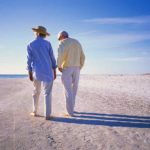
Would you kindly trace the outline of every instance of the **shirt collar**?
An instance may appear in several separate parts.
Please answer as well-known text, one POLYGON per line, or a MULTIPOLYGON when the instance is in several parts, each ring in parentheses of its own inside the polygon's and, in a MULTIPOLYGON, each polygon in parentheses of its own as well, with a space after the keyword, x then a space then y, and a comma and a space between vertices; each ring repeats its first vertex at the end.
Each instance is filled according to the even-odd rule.
POLYGON ((36 39, 45 39, 43 37, 37 36, 36 39))
POLYGON ((69 37, 64 39, 60 41, 58 42, 61 43, 62 43, 67 40, 70 39, 69 37))

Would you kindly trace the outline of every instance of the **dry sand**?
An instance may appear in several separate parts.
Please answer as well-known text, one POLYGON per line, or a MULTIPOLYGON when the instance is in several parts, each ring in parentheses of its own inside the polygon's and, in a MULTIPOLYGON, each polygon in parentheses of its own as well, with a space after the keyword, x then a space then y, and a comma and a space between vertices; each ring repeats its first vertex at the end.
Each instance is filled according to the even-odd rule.
MULTIPOLYGON (((62 114, 65 112, 65 100, 63 94, 63 90, 59 76, 56 81, 55 79, 53 90, 53 113, 56 117, 52 121, 47 121, 42 117, 31 117, 29 114, 32 108, 31 93, 32 95, 32 83, 27 78, 21 79, 0 79, 0 150, 150 150, 150 75, 139 75, 135 76, 131 75, 94 75, 82 75, 80 80, 79 89, 76 101, 76 117, 70 118, 63 118, 62 114)), ((43 97, 41 94, 40 103, 39 114, 43 116, 43 97)))

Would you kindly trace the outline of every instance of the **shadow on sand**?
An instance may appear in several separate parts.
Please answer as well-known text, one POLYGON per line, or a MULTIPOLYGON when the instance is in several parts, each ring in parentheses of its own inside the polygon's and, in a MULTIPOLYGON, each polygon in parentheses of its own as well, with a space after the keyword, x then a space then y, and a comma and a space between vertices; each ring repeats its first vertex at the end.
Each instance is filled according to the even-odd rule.
POLYGON ((150 117, 148 116, 132 116, 128 115, 112 114, 103 114, 95 113, 79 112, 75 112, 75 113, 74 117, 69 118, 57 117, 53 118, 51 121, 61 122, 66 123, 80 124, 87 125, 99 125, 103 126, 118 127, 122 127, 139 128, 150 128, 150 117))

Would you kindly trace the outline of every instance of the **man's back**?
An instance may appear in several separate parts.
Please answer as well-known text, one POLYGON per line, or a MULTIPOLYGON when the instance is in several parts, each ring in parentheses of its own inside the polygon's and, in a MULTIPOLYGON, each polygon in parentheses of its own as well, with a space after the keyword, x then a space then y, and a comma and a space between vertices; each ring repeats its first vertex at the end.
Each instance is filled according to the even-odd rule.
MULTIPOLYGON (((68 38, 62 41, 58 50, 59 52, 59 54, 64 54, 61 56, 60 57, 62 57, 63 65, 64 69, 66 67, 70 67, 77 66, 82 67, 83 65, 84 59, 85 57, 80 43, 76 40, 71 38, 68 38)), ((59 63, 59 58, 58 59, 58 65, 59 63)), ((61 61, 60 63, 62 63, 61 61)))

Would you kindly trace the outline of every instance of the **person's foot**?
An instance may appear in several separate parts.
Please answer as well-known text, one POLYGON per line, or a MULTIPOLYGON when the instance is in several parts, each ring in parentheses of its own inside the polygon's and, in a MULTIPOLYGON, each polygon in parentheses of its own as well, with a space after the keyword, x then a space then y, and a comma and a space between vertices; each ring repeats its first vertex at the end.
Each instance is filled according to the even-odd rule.
POLYGON ((78 113, 80 112, 74 111, 74 113, 78 113))
POLYGON ((35 112, 31 112, 30 115, 35 117, 38 116, 35 112))
POLYGON ((64 114, 64 117, 67 118, 73 117, 73 115, 68 114, 64 114))
POLYGON ((54 118, 54 116, 49 116, 45 117, 46 120, 50 120, 54 118))

